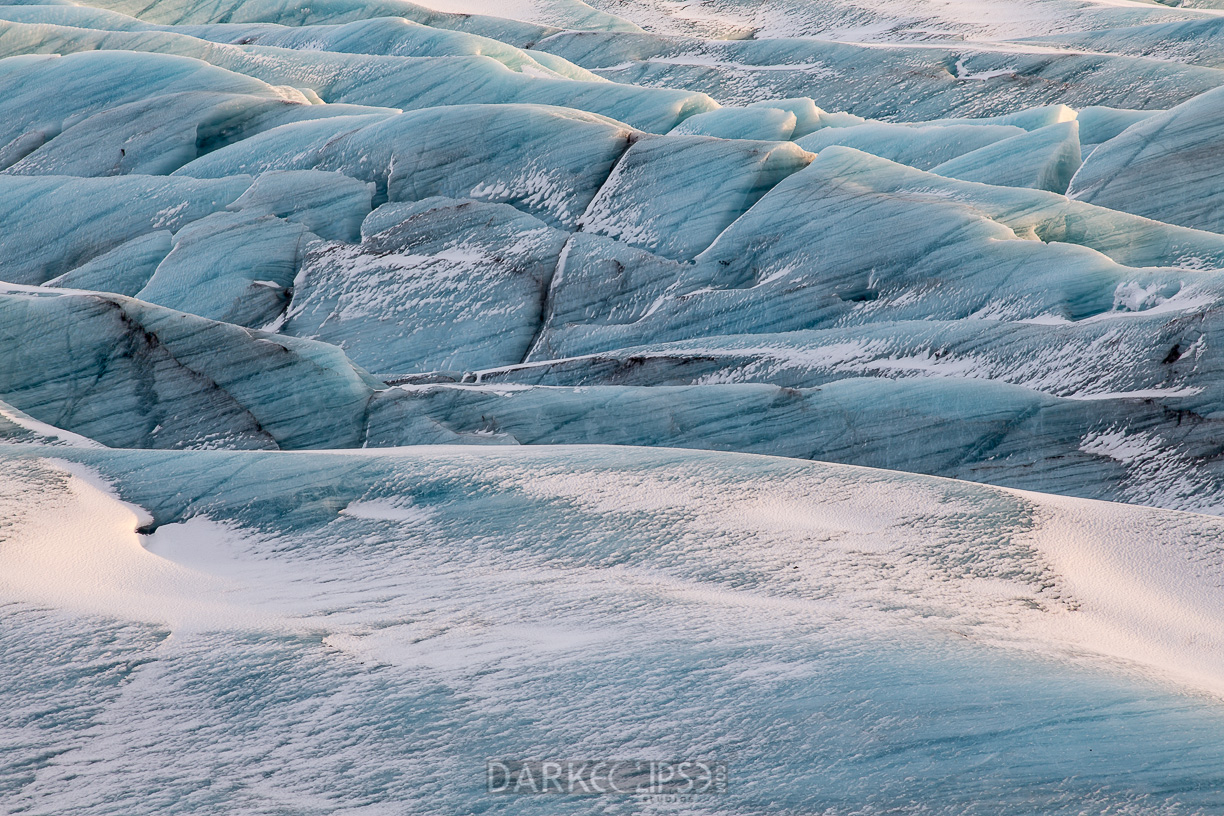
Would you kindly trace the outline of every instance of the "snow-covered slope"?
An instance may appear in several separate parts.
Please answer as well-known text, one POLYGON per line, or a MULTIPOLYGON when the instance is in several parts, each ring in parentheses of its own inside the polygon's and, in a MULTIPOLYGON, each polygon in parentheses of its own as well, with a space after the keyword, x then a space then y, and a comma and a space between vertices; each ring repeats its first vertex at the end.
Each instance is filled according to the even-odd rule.
POLYGON ((701 813, 890 812, 924 802, 931 813, 1216 812, 1224 721, 1215 694, 1223 692, 1221 522, 1214 518, 1012 492, 945 480, 745 455, 581 447, 502 451, 437 447, 364 454, 15 450, 0 452, 0 515, 10 541, 0 552, 0 598, 6 604, 2 796, 19 813, 461 813, 491 806, 534 812, 601 812, 635 805, 620 798, 491 798, 483 791, 485 758, 718 756, 730 763, 729 793, 695 798, 701 813))

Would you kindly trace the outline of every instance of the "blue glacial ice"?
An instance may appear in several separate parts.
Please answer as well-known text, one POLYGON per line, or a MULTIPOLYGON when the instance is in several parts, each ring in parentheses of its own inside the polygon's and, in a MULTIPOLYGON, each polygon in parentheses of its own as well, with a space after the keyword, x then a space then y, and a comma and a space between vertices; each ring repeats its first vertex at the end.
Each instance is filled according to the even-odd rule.
POLYGON ((82 177, 130 174, 162 175, 171 173, 203 154, 284 123, 365 111, 345 110, 344 106, 311 105, 303 99, 280 99, 246 95, 189 92, 154 96, 83 118, 73 117, 73 123, 51 142, 38 147, 7 168, 9 174, 30 175, 66 175, 82 177))
POLYGON ((42 286, 99 291, 130 296, 136 295, 150 279, 158 266, 174 247, 173 234, 168 230, 157 230, 144 233, 72 269, 45 282, 42 286))
POLYGON ((256 328, 269 325, 281 315, 288 303, 289 291, 304 255, 318 239, 303 226, 274 216, 243 212, 213 213, 189 225, 175 234, 173 247, 135 297, 146 302, 241 326, 256 328))
MULTIPOLYGON (((619 346, 709 334, 786 331, 883 320, 993 318, 1079 320, 1117 309, 1138 311, 1153 305, 1142 301, 1133 306, 1117 294, 1130 284, 1165 298, 1181 291, 1186 271, 1148 267, 1186 263, 1183 244, 1160 256, 1160 243, 1117 245, 1117 217, 1108 211, 1085 209, 1079 219, 1065 215, 1066 199, 1019 195, 1019 201, 1008 201, 998 188, 947 181, 845 148, 825 148, 810 166, 787 177, 730 226, 690 265, 667 264, 662 260, 633 263, 632 279, 613 277, 604 261, 605 245, 594 239, 575 240, 555 280, 552 309, 531 358, 564 357, 619 346), (1047 223, 1008 208, 1050 206, 1047 223), (923 200, 930 219, 914 220, 912 201, 923 200)), ((1194 274, 1195 283, 1213 291, 1212 275, 1194 274)), ((1224 246, 1200 232, 1189 239, 1224 246)))
POLYGON ((60 176, 22 176, 0 175, 0 214, 6 227, 3 235, 5 279, 10 283, 41 284, 140 236, 161 230, 175 231, 193 221, 223 209, 250 186, 250 177, 199 180, 130 176, 114 178, 79 178, 60 176))
POLYGON ((1078 121, 1072 120, 1020 134, 957 156, 930 169, 933 173, 963 180, 1003 186, 1026 187, 1060 193, 1065 193, 1082 160, 1078 121))
MULTIPOLYGON (((85 6, 6 5, 0 8, 0 19, 40 27, 47 34, 50 26, 65 26, 99 31, 162 32, 220 43, 386 56, 429 57, 466 55, 491 57, 516 71, 540 75, 599 81, 598 75, 546 52, 531 52, 490 37, 426 25, 401 16, 367 17, 344 23, 305 25, 287 25, 265 22, 234 22, 191 25, 161 25, 115 11, 85 6)), ((172 42, 175 38, 161 38, 161 42, 172 42)))
POLYGON ((975 43, 895 45, 891 47, 814 38, 768 38, 726 41, 644 34, 565 32, 547 38, 539 47, 615 81, 704 92, 724 104, 741 105, 772 98, 811 97, 824 109, 848 111, 863 117, 912 122, 941 120, 945 118, 1005 116, 1025 107, 1057 105, 1150 109, 1166 108, 1224 84, 1224 73, 1216 69, 1148 58, 1007 44, 998 46, 975 43))
POLYGON ((957 124, 918 126, 866 121, 852 126, 826 126, 796 140, 796 144, 814 153, 833 145, 849 147, 899 163, 926 170, 967 153, 1025 133, 1022 128, 1012 125, 957 124))
POLYGON ((316 245, 307 252, 293 285, 293 303, 283 327, 285 333, 324 341, 339 347, 360 366, 389 375, 435 370, 468 371, 521 361, 536 334, 552 275, 568 235, 510 206, 431 197, 419 203, 387 203, 370 214, 363 228, 365 239, 357 245, 340 242, 316 245))
MULTIPOLYGON (((1135 26, 1111 27, 1097 30, 1071 31, 1027 38, 1028 42, 1055 45, 1061 47, 1142 57, 1153 56, 1167 60, 1217 68, 1224 67, 1224 18, 1213 15, 1169 22, 1135 26)), ((1201 6, 1206 7, 1219 0, 1209 0, 1201 6)), ((1182 6, 1194 6, 1194 2, 1185 2, 1182 6)))
POLYGON ((1224 233, 1224 195, 1216 177, 1224 124, 1224 91, 1205 94, 1134 124, 1096 149, 1073 180, 1069 194, 1073 198, 1182 225, 1224 233))
MULTIPOLYGON (((105 51, 58 56, 28 55, 0 61, 0 142, 4 143, 6 166, 26 156, 16 154, 17 145, 28 144, 31 152, 74 122, 119 106, 164 95, 187 94, 243 94, 271 101, 306 101, 300 93, 272 88, 266 83, 191 59, 171 56, 152 58, 136 53, 105 51), (44 92, 49 86, 57 89, 53 95, 44 92)), ((104 118, 97 124, 101 133, 123 125, 122 120, 140 117, 139 110, 104 118)), ((198 102, 195 110, 167 111, 185 117, 209 117, 209 106, 198 102)), ((122 165, 113 172, 137 172, 122 165)), ((224 112, 210 112, 213 117, 220 118, 224 112)), ((224 101, 205 97, 215 105, 224 101)))
POLYGON ((809 164, 816 157, 790 142, 711 138, 698 135, 672 135, 639 140, 622 156, 580 219, 584 232, 603 235, 673 260, 691 260, 781 181, 809 164))
POLYGON ((532 813, 752 813, 1211 816, 1223 813, 1224 225, 1220 0, 1178 3, 888 0, 433 0, 93 0, 0 4, 0 697, 0 811, 60 816, 532 813), (486 794, 488 758, 687 758, 697 754, 731 763, 729 792, 685 802, 486 794))
POLYGON ((116 295, 10 286, 0 296, 0 336, 9 352, 4 359, 4 393, 14 406, 113 447, 227 447, 250 448, 351 447, 361 443, 366 406, 375 380, 355 366, 336 347, 290 337, 264 334, 116 295))
POLYGON ((1098 145, 1119 135, 1132 125, 1156 115, 1159 111, 1132 110, 1118 109, 1099 106, 1092 106, 1077 111, 1076 120, 1079 126, 1081 146, 1085 155, 1098 145))
POLYGON ((771 107, 745 108, 725 107, 688 117, 669 132, 679 135, 702 135, 728 139, 750 139, 772 141, 788 140, 794 135, 798 117, 792 112, 784 109, 771 107))
POLYGON ((330 169, 375 184, 384 200, 407 201, 442 195, 513 204, 557 227, 573 227, 616 163, 638 134, 636 130, 607 118, 570 109, 533 105, 456 105, 387 116, 340 117, 278 128, 203 156, 175 172, 178 177, 217 178, 270 170, 330 169))
POLYGON ((418 109, 461 103, 527 103, 561 105, 606 115, 655 132, 665 132, 690 115, 719 107, 704 93, 681 90, 644 88, 604 81, 599 77, 571 80, 549 70, 542 76, 520 72, 490 56, 461 54, 436 57, 408 57, 344 53, 253 45, 216 43, 183 34, 159 30, 99 31, 68 26, 49 26, 0 22, 0 55, 18 55, 126 51, 125 58, 148 64, 152 73, 170 56, 191 58, 240 75, 235 82, 254 78, 278 87, 291 87, 317 101, 403 109, 418 109))
POLYGON ((374 184, 361 182, 340 172, 300 171, 268 171, 257 176, 247 190, 226 208, 250 214, 276 216, 302 225, 315 234, 328 240, 353 242, 359 239, 363 222, 371 211, 375 188, 374 184))
MULTIPOLYGON (((280 0, 222 0, 216 3, 193 0, 102 0, 96 7, 125 14, 131 14, 153 23, 176 25, 207 24, 226 21, 236 23, 267 22, 289 25, 334 24, 379 17, 399 17, 438 29, 463 31, 518 44, 532 42, 558 30, 555 26, 535 24, 493 15, 445 13, 405 0, 376 0, 369 2, 354 0, 321 0, 307 7, 293 6, 280 0)), ((586 6, 584 14, 561 21, 567 28, 624 31, 640 30, 636 25, 586 6)), ((570 6, 570 12, 583 7, 583 3, 552 0, 556 6, 570 6)))

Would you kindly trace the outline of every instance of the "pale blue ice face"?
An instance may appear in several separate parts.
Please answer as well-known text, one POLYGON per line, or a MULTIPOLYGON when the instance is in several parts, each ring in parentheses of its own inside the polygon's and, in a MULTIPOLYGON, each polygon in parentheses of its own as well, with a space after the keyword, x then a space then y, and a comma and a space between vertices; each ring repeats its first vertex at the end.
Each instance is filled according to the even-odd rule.
POLYGON ((713 138, 675 131, 666 137, 641 139, 625 153, 584 213, 581 223, 584 232, 609 236, 626 245, 650 250, 654 254, 676 260, 691 261, 780 181, 810 163, 814 156, 789 142, 713 138))
POLYGON ((1224 230, 1224 206, 1214 168, 1218 167, 1221 133, 1224 128, 1224 93, 1216 91, 1195 98, 1170 110, 1140 121, 1094 150, 1089 160, 1073 180, 1069 194, 1077 199, 1190 227, 1218 232, 1224 230))
POLYGON ((429 197, 421 203, 388 203, 371 213, 362 229, 367 237, 358 245, 337 242, 316 245, 304 259, 294 285, 293 303, 282 331, 288 334, 320 340, 339 346, 355 363, 385 376, 435 370, 460 372, 520 362, 535 336, 552 276, 568 235, 508 205, 429 197))
POLYGON ((71 270, 131 240, 161 230, 177 231, 188 223, 223 209, 250 186, 251 177, 235 177, 212 180, 176 179, 142 176, 127 176, 101 179, 58 176, 4 176, 0 176, 0 210, 4 217, 5 277, 11 284, 39 284, 71 270))
MULTIPOLYGON (((189 64, 184 58, 206 62, 223 71, 207 71, 198 90, 223 89, 233 92, 281 96, 290 88, 337 106, 276 114, 287 120, 358 112, 351 108, 411 110, 458 104, 547 104, 595 112, 653 132, 666 132, 688 116, 718 108, 718 104, 704 93, 679 89, 651 88, 608 82, 593 73, 570 67, 566 60, 542 51, 538 67, 523 61, 533 59, 515 49, 517 60, 497 48, 443 46, 412 55, 323 51, 318 37, 305 38, 300 48, 255 44, 260 37, 241 28, 226 35, 244 44, 232 45, 207 39, 220 36, 213 28, 184 30, 200 36, 178 33, 179 28, 121 24, 120 29, 100 31, 72 24, 89 22, 69 18, 61 25, 44 26, 23 22, 0 22, 0 56, 66 54, 97 68, 99 75, 83 88, 102 97, 138 94, 141 88, 180 87, 165 79, 189 64), (121 80, 124 67, 144 66, 149 78, 125 88, 110 85, 121 80)), ((25 68, 10 78, 29 85, 63 69, 27 59, 25 68)), ((42 105, 72 103, 68 100, 42 100, 42 105)), ((206 102, 188 101, 183 105, 206 108, 206 102)), ((272 115, 261 113, 265 129, 272 115)), ((291 101, 301 101, 301 95, 290 92, 291 101)), ((126 117, 129 128, 138 120, 126 117)), ((182 126, 182 117, 172 118, 182 126)))
POLYGON ((866 122, 855 127, 823 127, 795 142, 806 150, 816 152, 833 145, 846 146, 899 163, 926 170, 960 156, 1024 133, 1024 129, 1013 125, 950 124, 942 126, 914 126, 880 122, 866 122))
POLYGON ((27 406, 35 416, 116 447, 219 447, 256 448, 353 447, 362 443, 366 402, 376 381, 353 365, 333 346, 277 335, 264 335, 233 325, 114 295, 21 287, 0 295, 0 331, 10 352, 4 359, 6 394, 16 406, 27 406))

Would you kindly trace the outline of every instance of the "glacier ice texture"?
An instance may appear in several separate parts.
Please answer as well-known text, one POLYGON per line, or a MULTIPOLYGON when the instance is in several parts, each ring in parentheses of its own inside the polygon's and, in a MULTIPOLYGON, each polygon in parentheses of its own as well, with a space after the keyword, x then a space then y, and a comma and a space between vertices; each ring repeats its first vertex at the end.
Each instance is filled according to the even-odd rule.
POLYGON ((0 812, 83 816, 653 812, 886 814, 1224 814, 1224 597, 1224 70, 1221 2, 852 0, 362 0, 0 0, 0 812), (683 802, 488 794, 484 762, 494 759, 722 759, 732 770, 727 793, 683 802))

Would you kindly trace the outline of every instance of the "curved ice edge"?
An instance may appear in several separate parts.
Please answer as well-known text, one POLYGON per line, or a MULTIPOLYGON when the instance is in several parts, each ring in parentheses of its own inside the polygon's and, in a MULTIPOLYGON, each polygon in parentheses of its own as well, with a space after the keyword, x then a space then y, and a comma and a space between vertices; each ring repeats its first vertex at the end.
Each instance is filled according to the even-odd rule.
MULTIPOLYGON (((697 604, 715 619, 734 613, 767 640, 778 636, 779 618, 873 638, 958 635, 983 643, 1156 677, 1220 697, 1224 687, 1224 518, 1063 497, 919 475, 747 454, 602 446, 547 446, 512 449, 429 446, 417 448, 312 452, 191 452, 0 448, 0 467, 10 472, 0 511, 20 517, 17 547, 0 550, 0 585, 8 599, 197 631, 252 628, 323 632, 336 643, 355 642, 390 625, 377 601, 389 592, 406 597, 456 567, 382 564, 380 582, 366 580, 373 565, 362 546, 399 544, 427 530, 446 558, 477 563, 492 551, 513 567, 512 576, 466 578, 459 591, 485 600, 506 589, 504 579, 526 591, 544 575, 590 588, 584 615, 597 624, 626 592, 647 608, 697 604), (338 491, 334 508, 315 519, 277 518, 267 508, 319 484, 338 491), (169 495, 224 475, 224 489, 179 507, 150 538, 136 534, 147 522, 129 501, 164 517, 169 495), (295 544, 310 550, 343 542, 348 528, 356 538, 324 571, 292 554, 295 544), (493 512, 483 556, 468 552, 461 521, 493 512), (23 470, 67 473, 59 489, 21 489, 23 470), (422 505, 412 493, 441 473, 450 481, 446 493, 422 505), (338 619, 333 613, 339 587, 349 605, 338 619), (534 542, 518 529, 525 518, 538 533, 534 542), (554 538, 546 530, 563 528, 571 538, 554 538)), ((529 629, 537 613, 533 600, 510 614, 529 629)), ((378 646, 395 663, 405 644, 378 646)), ((618 624, 641 630, 649 625, 632 618, 618 624)), ((489 644, 505 632, 488 631, 489 644)))

